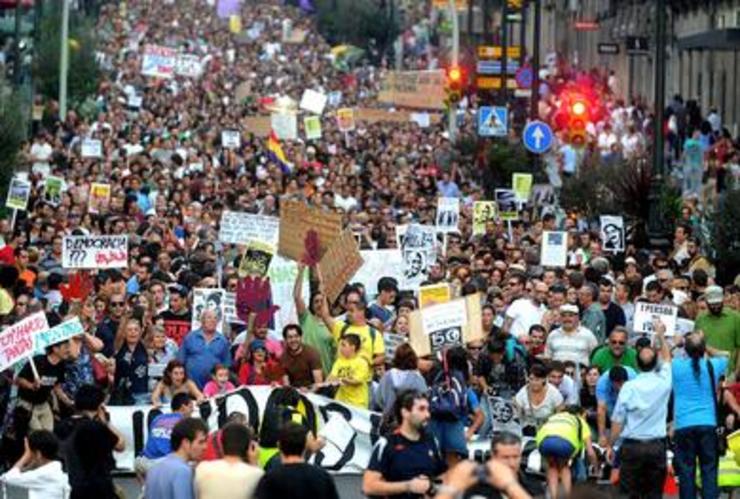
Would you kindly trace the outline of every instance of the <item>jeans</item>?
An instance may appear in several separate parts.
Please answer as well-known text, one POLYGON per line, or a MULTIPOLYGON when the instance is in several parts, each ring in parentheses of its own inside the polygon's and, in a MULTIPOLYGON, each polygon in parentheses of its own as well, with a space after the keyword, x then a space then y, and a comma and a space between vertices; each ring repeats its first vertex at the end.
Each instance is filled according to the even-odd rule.
POLYGON ((621 467, 620 472, 620 492, 631 499, 641 498, 648 499, 662 499, 667 468, 666 457, 666 444, 665 439, 657 439, 642 441, 625 439, 620 450, 621 467))
POLYGON ((702 498, 707 499, 715 499, 719 498, 718 477, 718 455, 716 431, 714 426, 692 426, 675 431, 675 461, 679 483, 680 499, 694 498, 698 496, 696 488, 696 461, 698 457, 701 473, 702 498))

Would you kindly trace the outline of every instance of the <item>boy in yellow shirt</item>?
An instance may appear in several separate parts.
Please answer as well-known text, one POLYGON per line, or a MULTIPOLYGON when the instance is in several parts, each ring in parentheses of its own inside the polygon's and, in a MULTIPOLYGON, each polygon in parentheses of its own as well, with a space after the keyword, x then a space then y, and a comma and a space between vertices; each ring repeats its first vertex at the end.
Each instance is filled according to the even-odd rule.
POLYGON ((339 350, 339 355, 334 364, 327 381, 332 382, 339 382, 340 384, 335 396, 335 400, 367 409, 369 404, 369 382, 371 378, 370 366, 364 356, 359 355, 361 340, 358 335, 349 333, 344 335, 340 341, 339 350))

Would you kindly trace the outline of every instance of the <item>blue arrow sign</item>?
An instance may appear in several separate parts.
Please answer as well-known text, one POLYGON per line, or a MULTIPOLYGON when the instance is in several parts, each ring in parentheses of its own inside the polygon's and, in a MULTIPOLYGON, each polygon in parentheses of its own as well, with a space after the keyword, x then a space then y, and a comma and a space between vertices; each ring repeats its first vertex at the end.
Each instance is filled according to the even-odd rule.
POLYGON ((508 134, 508 109, 504 107, 495 107, 485 106, 478 109, 478 132, 481 137, 506 137, 508 134))
POLYGON ((547 152, 553 144, 553 132, 549 125, 540 121, 532 121, 525 127, 523 135, 523 141, 526 148, 533 153, 540 154, 547 152))

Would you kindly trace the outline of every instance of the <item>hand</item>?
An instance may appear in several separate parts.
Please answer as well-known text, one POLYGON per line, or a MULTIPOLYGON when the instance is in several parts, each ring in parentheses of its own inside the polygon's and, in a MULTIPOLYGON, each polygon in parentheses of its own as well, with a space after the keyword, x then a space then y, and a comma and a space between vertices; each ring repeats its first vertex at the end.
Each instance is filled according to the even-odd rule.
POLYGON ((424 494, 430 489, 431 483, 428 477, 418 477, 413 479, 408 482, 408 492, 415 494, 424 494))
POLYGON ((512 483, 519 483, 516 474, 504 463, 496 459, 490 459, 487 464, 489 480, 490 484, 498 490, 505 492, 510 487, 512 483))
POLYGON ((666 332, 666 327, 664 323, 659 319, 655 318, 653 322, 654 329, 656 333, 660 338, 664 337, 664 336, 666 332))
POLYGON ((41 388, 41 384, 39 380, 37 379, 33 379, 35 380, 31 382, 31 387, 29 388, 33 391, 37 391, 41 388))
POLYGON ((21 457, 21 461, 25 464, 26 464, 32 460, 33 454, 30 448, 29 442, 27 437, 25 437, 24 440, 24 452, 22 456, 21 457))
POLYGON ((606 454, 607 461, 612 464, 614 463, 615 453, 613 447, 609 446, 607 449, 606 454))
POLYGON ((477 482, 476 470, 477 464, 468 460, 459 462, 455 467, 448 471, 447 476, 445 480, 445 484, 457 490, 463 491, 473 485, 477 482))
POLYGON ((600 435, 598 441, 598 445, 603 448, 605 448, 605 449, 609 447, 607 437, 604 435, 600 435))

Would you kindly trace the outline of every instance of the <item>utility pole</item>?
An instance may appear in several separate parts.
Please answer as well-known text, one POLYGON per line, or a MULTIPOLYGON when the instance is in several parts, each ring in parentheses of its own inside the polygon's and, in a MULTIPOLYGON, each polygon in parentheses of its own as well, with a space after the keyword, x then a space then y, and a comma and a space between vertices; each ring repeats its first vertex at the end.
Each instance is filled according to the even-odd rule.
POLYGON ((532 62, 533 79, 532 79, 531 112, 530 112, 532 119, 538 119, 538 108, 539 90, 540 82, 539 78, 540 70, 540 48, 541 38, 540 34, 541 28, 541 0, 533 0, 534 20, 533 39, 532 62))
POLYGON ((69 16, 70 0, 62 0, 62 15, 61 38, 60 70, 59 81, 59 114, 62 121, 65 119, 67 112, 67 83, 69 60, 69 46, 68 42, 69 34, 69 16))
MULTIPOLYGON (((451 67, 459 67, 459 40, 460 36, 459 31, 459 20, 456 7, 456 0, 449 0, 449 11, 451 16, 452 26, 452 42, 451 67)), ((456 142, 457 130, 457 103, 450 103, 448 130, 450 142, 454 144, 456 142)))
POLYGON ((502 41, 501 46, 502 51, 501 58, 501 87, 502 105, 506 107, 508 96, 508 51, 509 41, 508 26, 508 0, 503 0, 502 5, 502 10, 501 29, 502 33, 501 40, 502 41))

